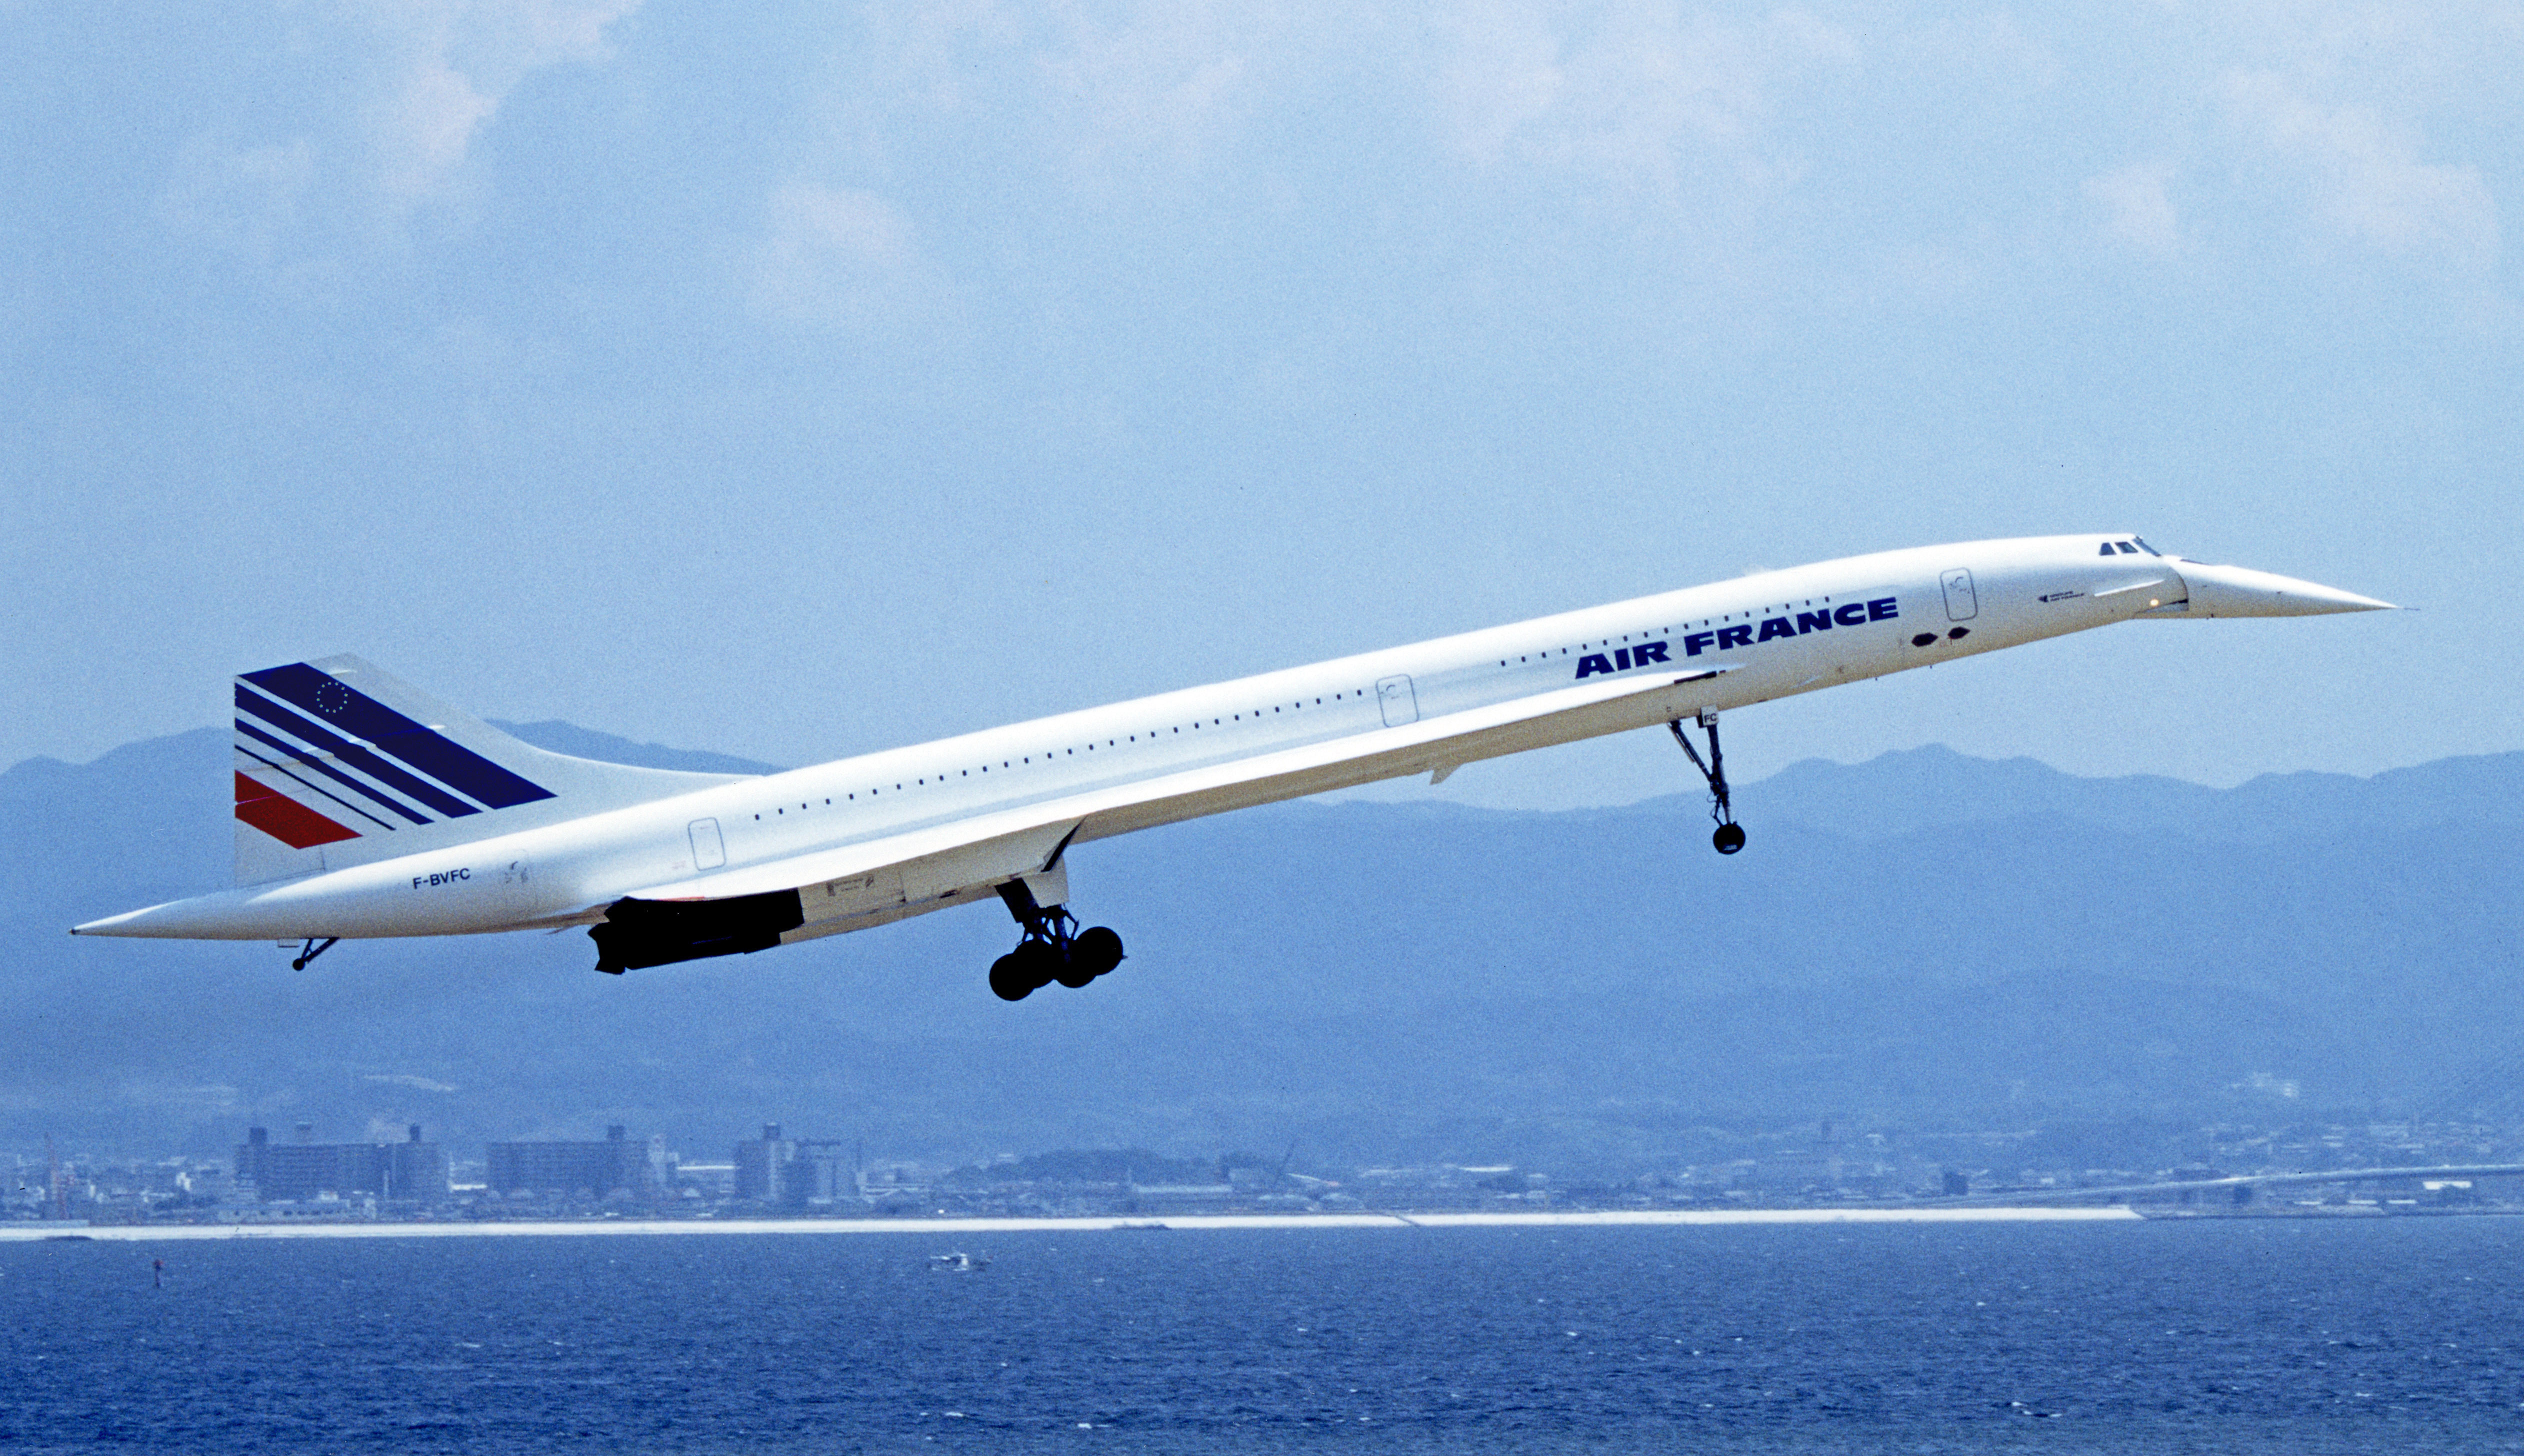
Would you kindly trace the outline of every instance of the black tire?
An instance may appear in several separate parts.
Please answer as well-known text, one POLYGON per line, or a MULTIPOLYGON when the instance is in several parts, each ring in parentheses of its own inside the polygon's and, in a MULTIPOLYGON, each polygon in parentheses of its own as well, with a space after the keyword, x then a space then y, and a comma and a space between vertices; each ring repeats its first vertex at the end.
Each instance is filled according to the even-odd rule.
POLYGON ((1021 1001, 1035 989, 1034 985, 1024 980, 1016 955, 1006 955, 997 959, 990 969, 989 980, 992 991, 1001 1000, 1011 1002, 1021 1001))
POLYGON ((1713 845, 1721 855, 1732 855, 1743 849, 1747 835, 1739 824, 1727 823, 1718 827, 1713 835, 1713 845))
POLYGON ((1119 935, 1108 927, 1096 926, 1083 931, 1076 939, 1072 948, 1073 963, 1084 968, 1088 979, 1107 973, 1116 967, 1124 958, 1124 947, 1119 935))
POLYGON ((1014 977, 1030 992, 1050 984, 1063 966, 1057 951, 1048 943, 1037 940, 1023 942, 1008 957, 1015 966, 1014 977))

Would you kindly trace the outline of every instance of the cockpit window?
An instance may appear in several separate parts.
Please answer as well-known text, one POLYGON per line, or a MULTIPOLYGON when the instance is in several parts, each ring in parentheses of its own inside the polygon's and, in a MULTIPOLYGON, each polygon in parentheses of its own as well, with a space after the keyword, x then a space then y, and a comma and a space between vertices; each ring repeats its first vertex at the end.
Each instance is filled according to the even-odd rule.
POLYGON ((2148 543, 2143 539, 2132 538, 2137 546, 2148 554, 2160 557, 2161 553, 2148 543))
POLYGON ((2138 547, 2129 540, 2115 542, 2108 541, 2103 544, 2099 554, 2106 556, 2112 556, 2116 551, 2120 554, 2139 554, 2138 547))

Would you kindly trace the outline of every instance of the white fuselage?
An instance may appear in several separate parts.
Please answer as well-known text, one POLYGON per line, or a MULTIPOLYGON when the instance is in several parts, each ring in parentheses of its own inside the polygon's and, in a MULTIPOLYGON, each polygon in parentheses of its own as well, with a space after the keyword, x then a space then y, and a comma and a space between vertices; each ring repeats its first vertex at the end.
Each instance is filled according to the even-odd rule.
MULTIPOLYGON (((1895 551, 1772 572, 863 755, 422 853, 184 901, 81 927, 81 932, 244 939, 454 934, 591 922, 612 902, 696 880, 1013 812, 1292 750, 1377 742, 1399 725, 1441 720, 1615 678, 1723 672, 1666 693, 1541 719, 1447 749, 1314 754, 1307 767, 1230 792, 1082 814, 1074 831, 1080 842, 1226 808, 1289 797, 1749 704, 2183 608, 2187 574, 2284 582, 2146 553, 2100 555, 2095 535, 1980 542, 1895 551), (717 845, 696 845, 698 822, 715 823, 717 845)), ((2332 606, 2300 594, 2298 612, 2382 605, 2337 592, 2332 606)), ((2222 615, 2264 613, 2233 604, 2222 615)))

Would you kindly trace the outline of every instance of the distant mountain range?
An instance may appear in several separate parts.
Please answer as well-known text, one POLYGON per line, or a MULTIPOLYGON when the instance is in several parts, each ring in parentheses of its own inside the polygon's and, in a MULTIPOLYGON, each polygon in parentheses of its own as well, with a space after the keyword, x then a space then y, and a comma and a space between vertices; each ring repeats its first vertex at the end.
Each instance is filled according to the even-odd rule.
MULTIPOLYGON (((2524 753, 2455 759, 2374 776, 2276 775, 2225 791, 2158 778, 2078 779, 2030 761, 1987 762, 1929 747, 1848 767, 1810 761, 1737 792, 1752 847, 1732 860, 1711 854, 1697 797, 1565 813, 1497 813, 1437 804, 1292 803, 1085 847, 1071 862, 1078 912, 1123 931, 1133 959, 1092 989, 998 1004, 982 977, 1014 931, 995 911, 969 910, 760 955, 601 977, 584 934, 346 944, 302 974, 274 947, 71 939, 73 921, 221 886, 228 880, 227 736, 211 729, 126 746, 83 767, 34 759, 0 774, 0 1150, 46 1134, 132 1151, 221 1149, 253 1121, 346 1139, 418 1120, 459 1150, 491 1138, 592 1135, 617 1121, 710 1156, 760 1122, 959 1162, 1066 1147, 1142 1147, 1189 1157, 1298 1142, 1306 1159, 1513 1161, 1619 1171, 1673 1157, 1701 1124, 1831 1117, 1855 1128, 2387 1114, 2506 1096, 2523 1057, 2524 753)), ((549 724, 505 726, 547 748, 661 767, 746 772, 763 767, 549 724)))

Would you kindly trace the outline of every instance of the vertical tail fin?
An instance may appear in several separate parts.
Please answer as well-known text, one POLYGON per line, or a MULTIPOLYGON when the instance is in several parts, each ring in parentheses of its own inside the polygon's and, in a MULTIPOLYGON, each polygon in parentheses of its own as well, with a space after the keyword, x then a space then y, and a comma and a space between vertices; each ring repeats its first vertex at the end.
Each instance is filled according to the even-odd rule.
POLYGON ((243 674, 233 681, 236 878, 241 886, 338 869, 697 791, 740 776, 650 770, 569 757, 533 747, 401 681, 353 655, 243 674))

